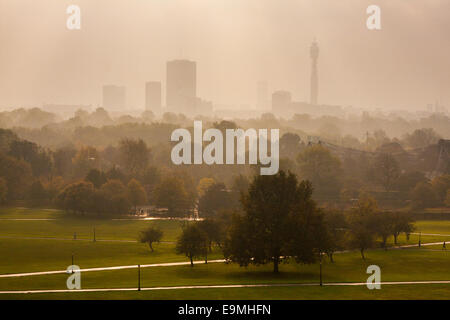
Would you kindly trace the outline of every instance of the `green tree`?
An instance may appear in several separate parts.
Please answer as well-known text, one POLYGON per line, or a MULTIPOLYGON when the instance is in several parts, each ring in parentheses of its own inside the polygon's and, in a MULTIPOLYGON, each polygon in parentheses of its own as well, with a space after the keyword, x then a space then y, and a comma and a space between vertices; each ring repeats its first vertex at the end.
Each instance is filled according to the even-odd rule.
POLYGON ((388 212, 380 212, 373 215, 374 230, 375 230, 377 235, 381 237, 382 241, 381 245, 386 251, 387 249, 387 241, 389 237, 393 234, 394 230, 394 217, 392 213, 388 212))
POLYGON ((85 178, 86 181, 91 182, 94 186, 94 187, 98 189, 99 188, 107 181, 105 174, 101 171, 97 169, 91 169, 88 173, 85 178))
POLYGON ((212 217, 216 215, 218 211, 222 209, 228 209, 232 205, 230 195, 223 183, 215 183, 208 188, 200 198, 198 204, 198 212, 201 217, 212 217))
POLYGON ((0 204, 2 204, 6 203, 8 194, 8 190, 7 181, 3 178, 0 177, 0 204))
POLYGON ((145 190, 138 180, 132 179, 128 184, 127 188, 128 188, 127 192, 129 201, 130 201, 133 206, 134 206, 135 212, 137 211, 137 206, 140 205, 145 204, 147 201, 147 196, 145 190))
POLYGON ((202 231, 204 231, 208 238, 208 248, 210 253, 212 250, 212 244, 215 243, 220 246, 223 240, 224 236, 223 231, 224 231, 220 224, 219 220, 215 219, 207 219, 200 221, 197 223, 199 227, 202 231))
POLYGON ((320 195, 329 196, 337 196, 340 188, 340 183, 339 179, 341 171, 341 161, 335 156, 325 147, 319 144, 305 148, 298 156, 297 160, 300 172, 302 178, 311 181, 314 187, 320 195))
POLYGON ((301 147, 302 147, 301 140, 301 139, 297 134, 288 132, 288 133, 283 134, 283 135, 280 139, 279 143, 280 151, 280 156, 295 159, 299 152, 301 147))
POLYGON ((400 169, 397 161, 391 154, 383 153, 378 155, 375 159, 374 167, 376 180, 384 187, 385 191, 389 193, 400 175, 400 169))
POLYGON ((375 199, 363 194, 357 204, 357 206, 350 211, 348 216, 349 236, 349 242, 351 247, 359 249, 361 254, 362 259, 365 259, 364 251, 374 246, 376 233, 375 212, 378 210, 375 199))
POLYGON ((79 213, 84 214, 88 212, 92 211, 92 196, 94 193, 94 188, 92 183, 83 181, 82 182, 74 183, 66 187, 58 196, 57 202, 59 205, 61 207, 67 211, 71 211, 75 213, 79 213))
POLYGON ((417 184, 414 188, 411 193, 411 198, 413 207, 420 209, 429 208, 434 207, 438 205, 438 199, 436 195, 435 191, 433 187, 430 183, 426 182, 422 182, 417 184))
POLYGON ((128 213, 132 205, 128 197, 128 190, 120 180, 113 179, 108 181, 100 187, 100 192, 104 193, 106 199, 108 199, 105 210, 115 214, 123 214, 128 213))
POLYGON ((48 193, 47 191, 39 180, 36 180, 36 181, 32 183, 28 191, 27 196, 28 203, 32 206, 37 206, 41 205, 45 203, 49 200, 48 197, 48 193))
POLYGON ((179 254, 185 254, 189 258, 192 267, 194 266, 193 259, 197 257, 203 257, 207 256, 208 246, 208 238, 204 231, 194 224, 191 224, 184 228, 182 233, 177 242, 176 247, 176 252, 179 254))
POLYGON ((447 191, 446 198, 446 202, 445 202, 448 207, 450 207, 450 189, 448 190, 447 191))
POLYGON ((23 199, 24 194, 33 180, 32 175, 32 171, 30 165, 26 162, 6 155, 0 154, 0 176, 6 180, 8 193, 7 198, 8 202, 10 200, 23 199))
POLYGON ((85 177, 90 170, 95 168, 99 168, 100 164, 100 157, 98 152, 96 148, 89 146, 87 147, 83 147, 78 150, 75 156, 72 160, 74 169, 74 173, 76 177, 85 177))
POLYGON ((149 245, 151 252, 155 252, 154 251, 152 244, 156 242, 157 243, 159 243, 163 235, 163 232, 159 229, 152 226, 150 226, 150 227, 143 231, 141 231, 139 239, 141 243, 145 243, 149 245))
POLYGON ((419 129, 415 130, 412 134, 407 134, 404 140, 407 145, 412 148, 424 148, 430 145, 435 144, 437 143, 440 138, 438 134, 431 128, 421 128, 423 129, 419 129))
POLYGON ((106 183, 102 185, 100 189, 106 193, 109 198, 111 198, 117 195, 124 194, 125 194, 127 190, 123 183, 120 180, 112 179, 106 182, 106 183))
POLYGON ((398 236, 402 233, 406 234, 407 238, 409 238, 410 233, 414 231, 415 229, 413 217, 409 214, 407 213, 395 212, 391 214, 392 216, 392 234, 394 237, 394 242, 397 246, 398 238, 398 236))
POLYGON ((326 240, 328 241, 324 249, 329 258, 331 263, 334 263, 333 253, 339 250, 343 250, 345 247, 347 223, 345 216, 342 212, 335 210, 326 210, 324 213, 324 222, 326 230, 327 236, 326 240))
POLYGON ((43 150, 35 143, 24 140, 16 140, 11 142, 9 154, 14 157, 18 159, 23 160, 29 163, 31 167, 32 171, 35 176, 47 175, 51 173, 52 165, 51 158, 49 154, 43 150))
POLYGON ((434 178, 431 183, 438 201, 441 203, 439 204, 444 204, 446 199, 447 192, 450 188, 450 174, 445 175, 439 176, 434 178))
POLYGON ((214 179, 210 178, 202 178, 199 182, 197 188, 197 193, 199 197, 202 197, 208 189, 210 187, 215 184, 215 183, 214 179))
POLYGON ((232 206, 236 208, 240 207, 241 201, 240 203, 241 195, 246 193, 248 191, 249 185, 249 181, 247 177, 241 174, 240 174, 234 178, 233 181, 231 189, 232 206))
POLYGON ((309 182, 298 183, 296 176, 280 171, 277 175, 269 176, 255 176, 247 192, 242 199, 242 204, 245 212, 243 216, 235 215, 233 219, 225 245, 224 252, 226 258, 241 265, 273 263, 273 271, 278 273, 278 267, 282 257, 294 257, 297 262, 313 262, 320 244, 316 242, 314 235, 321 231, 323 227, 322 221, 314 202, 311 198, 312 188, 309 182))
POLYGON ((171 176, 164 179, 159 183, 155 189, 155 201, 157 206, 161 208, 167 208, 169 215, 174 216, 179 216, 186 215, 186 210, 187 212, 190 208, 188 199, 188 195, 185 189, 183 181, 179 177, 171 176))
POLYGON ((147 168, 150 158, 150 150, 144 141, 140 139, 136 140, 130 139, 124 139, 119 142, 120 160, 121 164, 124 169, 129 173, 134 176, 136 176, 141 173, 147 168))

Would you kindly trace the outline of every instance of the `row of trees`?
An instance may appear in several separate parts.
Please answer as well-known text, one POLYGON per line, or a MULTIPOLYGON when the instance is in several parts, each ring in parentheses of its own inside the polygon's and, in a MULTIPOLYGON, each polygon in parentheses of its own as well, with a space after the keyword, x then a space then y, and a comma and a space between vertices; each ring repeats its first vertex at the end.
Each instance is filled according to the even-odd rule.
POLYGON ((109 180, 98 188, 95 188, 94 183, 83 181, 71 184, 66 187, 59 193, 56 201, 61 208, 74 213, 84 214, 88 213, 105 214, 121 214, 128 213, 132 206, 136 208, 140 204, 145 203, 147 200, 145 191, 141 184, 133 178, 126 187, 120 180, 109 180))
MULTIPOLYGON (((193 262, 194 258, 204 257, 205 261, 214 243, 223 250, 225 258, 240 265, 273 263, 273 271, 278 272, 280 262, 293 260, 299 263, 313 263, 326 253, 333 263, 333 253, 339 250, 350 249, 358 249, 363 259, 365 250, 377 246, 378 240, 382 248, 387 248, 387 239, 392 236, 396 245, 401 232, 408 235, 414 230, 412 218, 408 214, 393 212, 381 212, 373 198, 363 194, 357 205, 348 212, 319 209, 312 197, 313 191, 311 183, 307 181, 299 182, 294 174, 282 171, 275 176, 255 176, 247 191, 242 194, 241 200, 243 212, 220 211, 215 217, 187 225, 178 240, 176 249, 178 253, 184 254, 193 262)), ((161 233, 151 228, 142 234, 141 242, 150 243, 159 241, 161 233)))
MULTIPOLYGON (((147 203, 168 209, 171 215, 181 216, 192 210, 198 202, 200 214, 208 217, 217 207, 232 208, 238 206, 239 188, 234 188, 234 177, 250 176, 252 172, 250 166, 222 166, 219 171, 213 166, 200 165, 190 168, 189 175, 170 163, 170 144, 150 147, 141 139, 122 138, 117 145, 101 149, 90 146, 67 146, 53 150, 43 149, 36 144, 19 138, 9 130, 0 130, 0 187, 0 201, 29 200, 30 205, 50 204, 58 192, 67 185, 83 179, 93 183, 97 189, 108 180, 119 180, 126 185, 133 178, 141 183, 147 195, 147 203), (214 190, 206 192, 208 188, 204 188, 205 198, 198 190, 203 180, 213 180, 216 185, 206 185, 214 190)), ((389 199, 397 199, 400 205, 405 205, 411 199, 414 206, 420 208, 446 205, 447 192, 450 188, 448 176, 437 177, 432 181, 428 180, 423 172, 411 170, 405 163, 404 150, 394 143, 384 147, 375 156, 364 153, 351 154, 339 157, 323 145, 307 146, 297 134, 287 132, 280 139, 281 169, 293 171, 302 179, 311 181, 315 189, 315 199, 324 202, 340 202, 347 206, 351 199, 357 198, 361 188, 379 194, 378 199, 383 199, 383 191, 389 199)), ((238 127, 236 123, 227 121, 211 124, 221 130, 238 127)), ((133 136, 145 129, 141 126, 128 124, 126 132, 133 136)), ((111 135, 115 134, 113 128, 101 129, 111 135)), ((162 125, 162 129, 165 133, 169 129, 162 125)), ((158 130, 156 123, 151 129, 158 130)), ((89 133, 83 130, 80 135, 89 133)))

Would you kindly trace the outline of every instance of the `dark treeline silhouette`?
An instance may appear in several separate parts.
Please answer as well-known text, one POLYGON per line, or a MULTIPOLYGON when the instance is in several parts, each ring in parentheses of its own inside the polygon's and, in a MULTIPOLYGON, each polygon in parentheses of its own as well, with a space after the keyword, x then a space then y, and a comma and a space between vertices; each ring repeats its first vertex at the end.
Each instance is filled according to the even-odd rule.
MULTIPOLYGON (((0 129, 0 202, 5 203, 24 202, 31 206, 56 205, 76 214, 125 214, 151 211, 177 217, 198 214, 202 217, 211 217, 224 209, 241 209, 239 200, 242 192, 247 190, 249 181, 258 171, 258 166, 242 165, 206 165, 176 166, 171 162, 170 153, 174 143, 169 141, 171 133, 175 128, 184 127, 192 131, 193 120, 181 114, 165 113, 159 120, 149 111, 138 117, 124 116, 114 119, 102 108, 92 112, 78 110, 73 118, 63 121, 37 109, 3 113, 1 117, 16 117, 12 124, 28 124, 19 119, 25 119, 27 114, 33 115, 39 123, 50 122, 44 126, 15 127, 11 130, 0 129)), ((448 136, 448 118, 441 114, 413 121, 395 119, 389 120, 363 115, 358 119, 348 120, 330 117, 312 118, 306 115, 295 115, 289 120, 277 118, 270 114, 264 114, 260 118, 225 120, 203 118, 203 128, 214 127, 223 131, 228 128, 280 128, 280 169, 292 172, 301 180, 309 180, 314 188, 313 199, 322 207, 345 209, 353 207, 362 191, 374 197, 383 209, 421 210, 426 208, 447 206, 449 202, 450 175, 449 142, 440 138, 448 136), (342 127, 349 126, 366 128, 365 139, 350 137, 342 127), (384 129, 401 121, 403 136, 390 138, 384 129), (318 130, 323 124, 328 130, 318 130)))

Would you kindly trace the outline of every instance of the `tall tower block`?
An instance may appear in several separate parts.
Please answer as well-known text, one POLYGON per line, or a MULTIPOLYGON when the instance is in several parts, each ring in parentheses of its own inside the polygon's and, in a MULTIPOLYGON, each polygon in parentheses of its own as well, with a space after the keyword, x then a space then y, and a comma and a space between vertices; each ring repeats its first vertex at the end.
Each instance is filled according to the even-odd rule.
POLYGON ((313 105, 317 105, 318 101, 318 68, 317 68, 319 53, 319 49, 318 45, 316 41, 314 41, 311 46, 310 48, 311 64, 311 77, 310 98, 310 103, 313 105))

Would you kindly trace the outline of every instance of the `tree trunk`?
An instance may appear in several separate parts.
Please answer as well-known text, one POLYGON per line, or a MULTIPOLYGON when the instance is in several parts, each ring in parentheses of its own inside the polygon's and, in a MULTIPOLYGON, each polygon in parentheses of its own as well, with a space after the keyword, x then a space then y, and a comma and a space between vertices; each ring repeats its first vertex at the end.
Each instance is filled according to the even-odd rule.
POLYGON ((192 255, 188 256, 190 257, 191 268, 192 267, 194 266, 193 262, 193 258, 192 255))
POLYGON ((152 245, 151 241, 150 243, 149 241, 149 246, 151 250, 151 252, 154 252, 152 245))
POLYGON ((273 271, 274 273, 278 273, 279 257, 277 256, 275 257, 274 258, 274 266, 273 271))
POLYGON ((329 252, 331 253, 328 253, 328 257, 329 257, 331 263, 334 263, 333 254, 333 252, 329 252))
POLYGON ((205 264, 209 263, 208 262, 208 254, 206 251, 205 258, 205 264))
POLYGON ((396 246, 397 244, 397 239, 398 235, 396 234, 394 234, 394 242, 396 246))
POLYGON ((364 260, 365 260, 364 251, 364 249, 362 249, 360 250, 362 258, 364 260))

